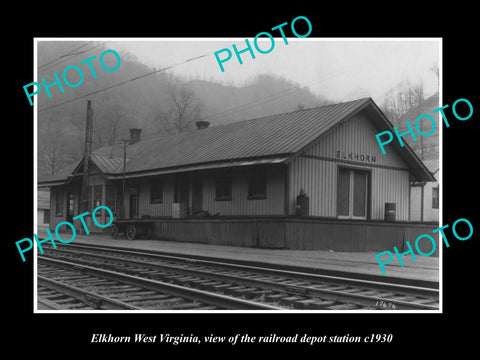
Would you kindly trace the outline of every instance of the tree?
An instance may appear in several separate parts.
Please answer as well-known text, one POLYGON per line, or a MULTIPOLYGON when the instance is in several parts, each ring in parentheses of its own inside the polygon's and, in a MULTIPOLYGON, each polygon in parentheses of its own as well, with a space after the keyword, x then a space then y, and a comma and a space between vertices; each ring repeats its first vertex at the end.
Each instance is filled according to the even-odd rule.
POLYGON ((43 138, 43 151, 44 165, 45 167, 51 175, 55 175, 56 171, 63 165, 63 152, 64 146, 62 130, 61 128, 57 128, 54 132, 50 132, 46 134, 43 138))
POLYGON ((411 108, 420 106, 425 101, 424 84, 420 79, 414 86, 408 81, 402 81, 387 95, 381 107, 383 111, 392 122, 400 129, 405 125, 400 123, 402 118, 411 108))
POLYGON ((107 115, 95 117, 93 134, 95 147, 99 148, 107 146, 112 146, 116 144, 120 135, 122 128, 123 130, 128 122, 128 118, 132 116, 131 111, 117 103, 108 106, 105 111, 107 115))
POLYGON ((192 129, 195 122, 201 119, 201 113, 203 109, 203 106, 195 95, 195 93, 184 85, 180 86, 181 87, 171 86, 167 91, 168 108, 166 112, 161 112, 158 118, 165 133, 168 134, 172 134, 184 132, 192 129))

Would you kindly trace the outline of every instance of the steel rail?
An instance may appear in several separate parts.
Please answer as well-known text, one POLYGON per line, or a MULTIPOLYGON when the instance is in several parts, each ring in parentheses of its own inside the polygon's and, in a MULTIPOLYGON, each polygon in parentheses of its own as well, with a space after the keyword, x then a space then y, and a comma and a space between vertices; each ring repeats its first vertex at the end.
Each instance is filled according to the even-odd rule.
MULTIPOLYGON (((104 309, 115 310, 119 309, 136 310, 140 310, 142 309, 124 302, 109 298, 106 296, 102 295, 77 287, 52 279, 39 275, 37 275, 38 284, 67 295, 89 305, 96 307, 100 307, 104 309)), ((48 301, 52 307, 54 302, 48 301)), ((64 309, 64 307, 60 307, 58 308, 64 309)))
POLYGON ((265 266, 256 266, 231 263, 224 261, 197 259, 192 255, 185 256, 171 255, 125 250, 117 248, 97 246, 68 244, 63 246, 74 248, 83 248, 96 251, 100 250, 133 256, 140 256, 154 259, 180 261, 187 263, 194 263, 210 266, 224 267, 230 269, 252 271, 279 276, 294 276, 298 279, 321 282, 322 281, 334 282, 339 284, 361 286, 390 291, 399 291, 415 295, 434 296, 438 297, 439 289, 433 288, 391 283, 384 281, 376 281, 346 277, 320 274, 298 271, 285 270, 277 269, 265 266))
POLYGON ((102 269, 90 266, 42 256, 39 261, 56 264, 65 267, 77 269, 87 273, 92 274, 131 285, 138 286, 151 290, 164 292, 176 296, 194 301, 199 301, 225 309, 244 310, 282 310, 282 308, 270 305, 232 297, 210 292, 167 283, 159 281, 102 269))
MULTIPOLYGON (((377 302, 381 301, 396 305, 396 310, 438 310, 437 306, 427 304, 427 303, 399 300, 383 294, 369 295, 347 291, 314 288, 316 282, 320 281, 316 275, 312 280, 310 275, 308 281, 314 283, 299 285, 282 284, 280 280, 260 278, 260 279, 237 276, 230 274, 219 273, 215 271, 202 269, 190 269, 169 264, 163 264, 153 263, 101 254, 97 254, 86 252, 65 250, 58 252, 55 250, 56 253, 66 252, 68 253, 85 255, 91 258, 114 261, 121 264, 158 270, 166 270, 171 272, 202 277, 214 280, 227 281, 233 284, 238 284, 254 286, 306 296, 313 296, 322 297, 323 299, 355 303, 364 306, 376 306, 377 302)), ((382 286, 381 290, 390 292, 402 292, 398 295, 404 295, 403 285, 401 291, 396 288, 382 286)), ((438 291, 432 290, 429 296, 434 297, 438 296, 438 291)), ((293 279, 287 278, 282 281, 292 280, 300 281, 297 277, 293 279)), ((114 265, 102 264, 114 269, 114 265)), ((260 277, 265 274, 254 274, 260 277)), ((275 271, 275 275, 278 276, 279 271, 275 271)), ((357 281, 353 286, 359 286, 357 281)), ((210 267, 212 262, 207 262, 210 267)), ((287 276, 292 276, 289 271, 287 276)), ((306 281, 302 276, 301 281, 306 281)), ((75 259, 75 261, 81 261, 81 259, 75 259)), ((114 253, 115 251, 106 250, 114 253)), ((369 285, 368 289, 373 288, 369 285)), ((375 287, 374 290, 380 290, 375 287)), ((234 266, 235 270, 238 268, 234 266)))

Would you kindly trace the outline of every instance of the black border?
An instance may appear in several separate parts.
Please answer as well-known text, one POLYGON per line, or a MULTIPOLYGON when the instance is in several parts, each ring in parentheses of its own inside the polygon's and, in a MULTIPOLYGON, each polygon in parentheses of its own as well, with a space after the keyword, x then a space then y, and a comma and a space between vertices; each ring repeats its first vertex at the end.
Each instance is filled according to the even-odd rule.
POLYGON ((87 3, 73 9, 63 6, 29 5, 12 29, 5 29, 10 57, 4 67, 9 76, 6 88, 9 101, 3 106, 9 110, 4 120, 3 157, 6 161, 4 170, 7 216, 3 253, 7 265, 4 316, 8 317, 5 344, 17 353, 28 347, 30 351, 69 356, 101 350, 120 352, 130 349, 162 357, 170 351, 180 355, 186 348, 210 353, 234 350, 238 355, 240 350, 263 349, 269 353, 291 349, 320 354, 326 350, 338 352, 342 348, 355 351, 364 350, 371 355, 390 356, 392 348, 400 350, 407 356, 425 348, 431 356, 443 349, 461 347, 463 353, 475 345, 475 325, 469 321, 475 313, 474 290, 478 244, 478 206, 476 180, 477 151, 474 146, 480 108, 478 98, 478 58, 476 51, 474 8, 466 4, 449 4, 448 9, 440 4, 424 9, 405 3, 376 6, 363 3, 353 7, 344 4, 333 10, 318 2, 313 9, 278 3, 262 13, 257 7, 241 3, 224 3, 193 10, 186 2, 181 10, 168 8, 164 3, 134 6, 110 3, 105 9, 87 3), (459 218, 469 218, 475 229, 473 237, 467 241, 450 241, 450 248, 444 248, 444 314, 438 314, 211 314, 33 314, 33 256, 29 254, 25 263, 21 262, 14 242, 25 237, 31 238, 33 231, 33 157, 33 110, 26 102, 22 86, 33 80, 33 37, 233 37, 253 37, 258 33, 300 15, 308 17, 313 25, 312 37, 443 37, 443 104, 451 104, 459 98, 467 98, 474 106, 474 116, 465 122, 451 120, 449 129, 443 128, 443 224, 451 224, 459 218), (390 344, 324 344, 309 347, 302 344, 288 345, 240 345, 164 346, 160 344, 90 344, 91 334, 102 332, 120 335, 169 333, 174 334, 222 335, 227 336, 242 332, 255 336, 268 334, 287 335, 307 333, 313 335, 367 335, 373 333, 393 333, 394 341, 390 344))

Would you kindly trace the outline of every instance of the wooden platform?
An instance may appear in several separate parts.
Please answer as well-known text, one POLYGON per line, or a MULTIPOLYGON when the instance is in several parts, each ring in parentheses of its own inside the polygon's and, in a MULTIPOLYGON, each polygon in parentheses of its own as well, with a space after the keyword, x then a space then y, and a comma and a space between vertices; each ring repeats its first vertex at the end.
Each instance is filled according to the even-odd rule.
MULTIPOLYGON (((302 250, 325 250, 357 252, 392 250, 394 245, 402 252, 407 250, 406 240, 413 246, 417 237, 422 234, 430 234, 437 240, 435 253, 431 256, 438 256, 438 234, 432 234, 432 230, 438 228, 438 223, 412 222, 395 222, 314 218, 284 217, 212 217, 208 218, 174 219, 154 219, 152 239, 223 245, 264 248, 302 250)), ((427 253, 431 251, 432 245, 426 241, 420 243, 422 250, 427 253)))

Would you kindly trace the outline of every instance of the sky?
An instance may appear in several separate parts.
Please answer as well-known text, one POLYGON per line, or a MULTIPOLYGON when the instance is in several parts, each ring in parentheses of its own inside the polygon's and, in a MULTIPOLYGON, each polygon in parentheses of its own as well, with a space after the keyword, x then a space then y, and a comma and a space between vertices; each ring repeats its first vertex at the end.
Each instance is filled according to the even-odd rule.
MULTIPOLYGON (((248 51, 241 54, 243 64, 238 63, 232 45, 236 45, 239 51, 246 48, 245 38, 191 39, 176 38, 150 39, 113 39, 104 44, 107 48, 131 53, 141 62, 155 68, 179 64, 168 71, 189 80, 199 79, 240 86, 260 73, 269 73, 279 75, 301 86, 307 86, 313 92, 333 101, 344 101, 367 96, 371 96, 377 103, 381 103, 386 94, 401 81, 409 81, 414 84, 421 80, 424 84, 426 97, 438 91, 438 78, 430 68, 434 65, 439 66, 441 71, 441 40, 434 38, 401 38, 357 39, 287 38, 288 44, 281 38, 275 38, 275 44, 269 53, 263 54, 257 51, 253 43, 253 39, 249 39, 255 55, 254 60, 248 51), (222 63, 226 71, 222 72, 213 53, 228 48, 232 54, 231 60, 222 63), (208 55, 200 58, 192 59, 203 55, 208 55), (188 58, 193 60, 185 62, 188 58)), ((260 37, 258 43, 259 48, 266 51, 273 45, 268 37, 260 37)), ((227 51, 218 54, 221 59, 227 56, 227 51)))

